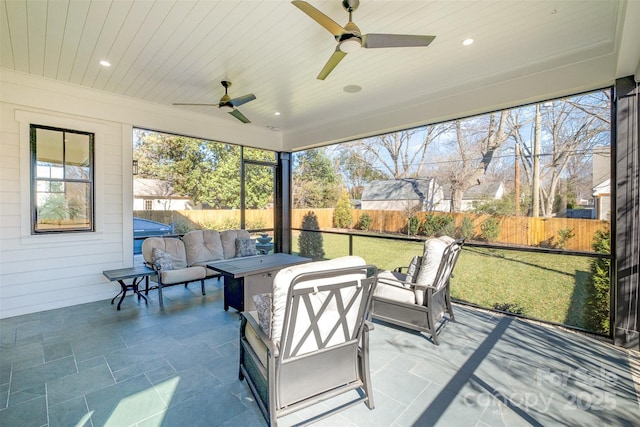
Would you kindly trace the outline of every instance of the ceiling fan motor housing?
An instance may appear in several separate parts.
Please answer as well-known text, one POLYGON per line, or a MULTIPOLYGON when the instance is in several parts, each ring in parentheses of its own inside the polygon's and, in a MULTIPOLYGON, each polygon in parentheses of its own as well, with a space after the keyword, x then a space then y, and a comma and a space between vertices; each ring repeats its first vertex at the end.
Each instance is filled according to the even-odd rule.
POLYGON ((342 4, 345 9, 350 12, 354 11, 358 8, 359 4, 359 0, 342 0, 342 4))

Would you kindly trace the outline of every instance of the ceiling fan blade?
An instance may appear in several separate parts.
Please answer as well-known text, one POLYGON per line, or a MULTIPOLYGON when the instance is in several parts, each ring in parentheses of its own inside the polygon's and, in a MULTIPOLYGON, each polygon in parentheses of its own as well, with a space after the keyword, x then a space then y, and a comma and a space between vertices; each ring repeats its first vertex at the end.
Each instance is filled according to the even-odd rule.
POLYGON ((321 25, 336 37, 338 37, 345 32, 344 28, 320 11, 305 1, 295 0, 291 3, 297 7, 321 25))
POLYGON ((253 94, 248 94, 243 96, 232 99, 227 102, 230 104, 235 107, 237 107, 256 99, 256 96, 253 94))
POLYGON ((244 123, 251 123, 249 119, 242 114, 239 110, 235 109, 234 110, 229 112, 229 114, 230 114, 236 118, 244 123))
POLYGON ((213 104, 195 103, 174 103, 171 105, 182 106, 218 106, 218 104, 213 104))
POLYGON ((324 80, 332 71, 347 54, 339 50, 338 46, 335 51, 329 59, 317 77, 320 80, 324 80))
POLYGON ((435 38, 435 36, 411 35, 381 34, 367 34, 362 36, 362 46, 366 48, 380 48, 403 47, 427 47, 435 38))

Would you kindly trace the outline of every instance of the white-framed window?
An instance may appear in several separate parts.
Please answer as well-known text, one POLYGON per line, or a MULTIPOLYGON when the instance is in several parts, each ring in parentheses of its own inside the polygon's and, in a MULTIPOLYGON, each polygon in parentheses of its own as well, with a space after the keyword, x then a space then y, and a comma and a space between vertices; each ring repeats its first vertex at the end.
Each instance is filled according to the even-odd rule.
POLYGON ((144 210, 153 210, 153 201, 151 200, 144 200, 144 210))

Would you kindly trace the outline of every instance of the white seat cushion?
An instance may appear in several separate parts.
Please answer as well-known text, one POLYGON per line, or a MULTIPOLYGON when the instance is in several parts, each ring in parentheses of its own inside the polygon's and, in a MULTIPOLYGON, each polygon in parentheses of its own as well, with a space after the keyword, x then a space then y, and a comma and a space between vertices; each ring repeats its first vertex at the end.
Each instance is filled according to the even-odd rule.
POLYGON ((374 291, 374 296, 394 301, 410 304, 416 304, 416 297, 413 289, 404 287, 400 282, 389 282, 379 278, 378 283, 374 291))
POLYGON ((199 266, 194 266, 175 270, 161 271, 160 273, 161 275, 163 285, 169 285, 177 283, 186 282, 204 279, 206 278, 206 271, 205 267, 199 266))

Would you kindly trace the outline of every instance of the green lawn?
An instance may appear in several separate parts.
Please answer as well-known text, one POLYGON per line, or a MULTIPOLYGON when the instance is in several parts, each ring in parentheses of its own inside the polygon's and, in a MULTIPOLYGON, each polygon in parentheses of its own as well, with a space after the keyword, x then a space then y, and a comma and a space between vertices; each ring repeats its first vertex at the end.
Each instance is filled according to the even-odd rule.
MULTIPOLYGON (((584 309, 586 282, 589 276, 590 258, 572 256, 515 251, 465 247, 455 268, 451 291, 453 299, 474 303, 483 307, 492 308, 497 305, 510 307, 514 311, 532 318, 574 326, 583 327, 582 317, 584 309)), ((421 254, 423 243, 387 240, 363 237, 353 237, 353 253, 363 257, 367 262, 375 265, 380 269, 391 269, 408 264, 412 256, 421 254)), ((322 234, 325 259, 348 255, 349 251, 349 237, 344 235, 322 234)), ((294 233, 294 252, 298 253, 297 240, 297 233, 294 233)))

